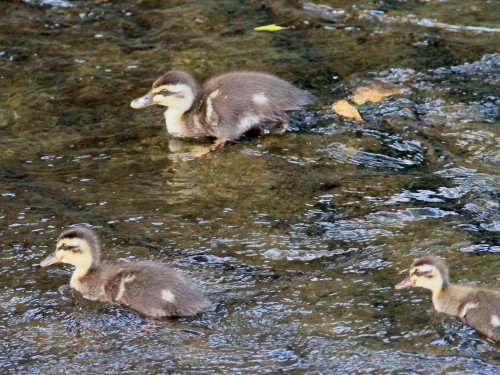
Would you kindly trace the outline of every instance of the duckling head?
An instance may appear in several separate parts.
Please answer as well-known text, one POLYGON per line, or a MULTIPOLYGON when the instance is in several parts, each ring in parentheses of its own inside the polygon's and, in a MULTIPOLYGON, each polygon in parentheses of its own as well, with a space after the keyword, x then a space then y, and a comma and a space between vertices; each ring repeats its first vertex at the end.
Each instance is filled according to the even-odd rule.
POLYGON ((40 264, 43 267, 62 262, 75 266, 77 270, 83 273, 98 266, 100 262, 100 246, 99 241, 94 231, 88 228, 80 227, 65 230, 58 238, 55 251, 45 258, 40 264))
POLYGON ((396 285, 395 286, 396 289, 401 289, 415 286, 429 289, 435 293, 439 292, 449 284, 448 269, 443 259, 435 256, 428 256, 417 259, 409 270, 409 276, 396 285))
POLYGON ((153 83, 152 88, 146 95, 135 99, 131 102, 131 107, 137 109, 153 105, 159 105, 168 107, 179 112, 184 113, 192 107, 197 91, 196 83, 190 75, 182 71, 177 71, 173 70, 167 72, 159 78, 153 83))

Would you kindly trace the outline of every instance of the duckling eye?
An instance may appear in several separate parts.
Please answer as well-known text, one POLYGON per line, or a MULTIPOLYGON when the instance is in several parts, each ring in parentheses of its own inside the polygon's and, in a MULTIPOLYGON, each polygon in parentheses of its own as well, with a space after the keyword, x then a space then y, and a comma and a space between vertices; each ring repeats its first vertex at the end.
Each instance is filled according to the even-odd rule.
POLYGON ((413 274, 414 275, 418 277, 423 277, 421 276, 428 278, 432 278, 433 276, 432 271, 428 270, 425 271, 419 270, 418 269, 414 271, 413 274))
POLYGON ((60 248, 60 249, 64 250, 68 250, 69 248, 69 246, 65 243, 61 245, 60 248))
POLYGON ((164 89, 160 91, 160 94, 164 96, 167 96, 171 94, 171 92, 169 90, 165 89, 164 89))

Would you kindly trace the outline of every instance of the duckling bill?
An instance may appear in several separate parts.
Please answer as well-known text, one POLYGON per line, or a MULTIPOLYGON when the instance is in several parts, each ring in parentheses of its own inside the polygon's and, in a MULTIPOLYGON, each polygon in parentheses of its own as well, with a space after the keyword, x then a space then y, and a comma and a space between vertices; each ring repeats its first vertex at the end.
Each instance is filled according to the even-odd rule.
POLYGON ((199 90, 195 80, 187 72, 173 70, 165 73, 154 82, 150 91, 145 95, 132 101, 130 106, 137 109, 153 105, 166 106, 165 117, 167 130, 173 137, 193 138, 202 137, 215 138, 218 145, 235 140, 251 129, 262 129, 266 125, 271 123, 282 131, 286 130, 289 118, 287 112, 299 109, 303 106, 312 102, 313 95, 296 87, 290 83, 273 75, 259 72, 245 71, 229 73, 211 78, 199 90))
POLYGON ((470 326, 496 342, 500 342, 500 291, 482 288, 475 288, 468 286, 453 284, 449 282, 448 268, 444 260, 435 256, 427 256, 418 259, 414 262, 409 272, 409 276, 395 286, 396 289, 401 289, 409 287, 422 287, 432 291, 432 300, 435 311, 441 312, 457 317, 465 324, 470 326))
POLYGON ((208 308, 211 303, 193 285, 192 281, 187 277, 160 263, 137 262, 102 263, 100 259, 101 247, 97 236, 93 230, 82 227, 67 229, 58 238, 55 251, 44 259, 40 265, 44 267, 61 262, 73 265, 75 269, 71 277, 70 286, 80 292, 87 299, 119 304, 136 311, 144 316, 158 318, 173 316, 185 316, 194 315, 208 308))

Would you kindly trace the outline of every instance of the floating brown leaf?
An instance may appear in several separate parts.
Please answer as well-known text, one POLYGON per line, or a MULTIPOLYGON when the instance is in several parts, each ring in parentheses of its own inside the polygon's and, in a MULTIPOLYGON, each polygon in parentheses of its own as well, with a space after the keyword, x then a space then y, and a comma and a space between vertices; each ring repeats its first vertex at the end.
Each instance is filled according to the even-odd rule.
POLYGON ((337 113, 342 116, 349 118, 355 119, 359 121, 364 122, 364 121, 356 108, 350 104, 345 100, 340 100, 333 103, 333 104, 331 108, 337 113))
POLYGON ((384 83, 380 83, 356 88, 352 90, 355 95, 349 98, 356 104, 361 105, 368 101, 376 103, 385 97, 400 94, 404 91, 401 87, 394 86, 384 83))

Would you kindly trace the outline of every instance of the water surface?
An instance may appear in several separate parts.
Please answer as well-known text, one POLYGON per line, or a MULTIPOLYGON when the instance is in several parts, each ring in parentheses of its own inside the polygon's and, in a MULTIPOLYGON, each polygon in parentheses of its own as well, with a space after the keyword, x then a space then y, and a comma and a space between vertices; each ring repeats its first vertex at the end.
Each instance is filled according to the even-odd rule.
POLYGON ((393 290, 415 257, 433 253, 449 259, 453 280, 491 288, 499 287, 499 104, 498 5, 492 1, 324 1, 320 3, 289 1, 27 1, 0 2, 0 99, 0 195, 0 283, 1 372, 21 374, 88 373, 353 373, 468 373, 497 374, 500 367, 499 347, 453 318, 434 313, 425 290, 393 290), (170 140, 166 134, 160 108, 132 111, 128 102, 147 91, 156 76, 171 68, 190 70, 200 81, 218 72, 249 68, 274 73, 319 96, 316 104, 295 116, 295 131, 279 136, 249 137, 208 156, 187 162, 182 156, 201 143, 170 140), (39 268, 38 263, 54 247, 54 241, 64 226, 91 225, 102 235, 107 260, 148 260, 165 262, 197 279, 213 302, 212 310, 198 316, 153 324, 124 309, 86 300, 67 288, 71 267, 39 268), (328 108, 333 101, 350 97, 352 88, 380 82, 403 86, 406 92, 358 108, 366 123, 343 119, 328 108), (278 32, 255 32, 252 28, 275 23, 289 28, 278 32))

